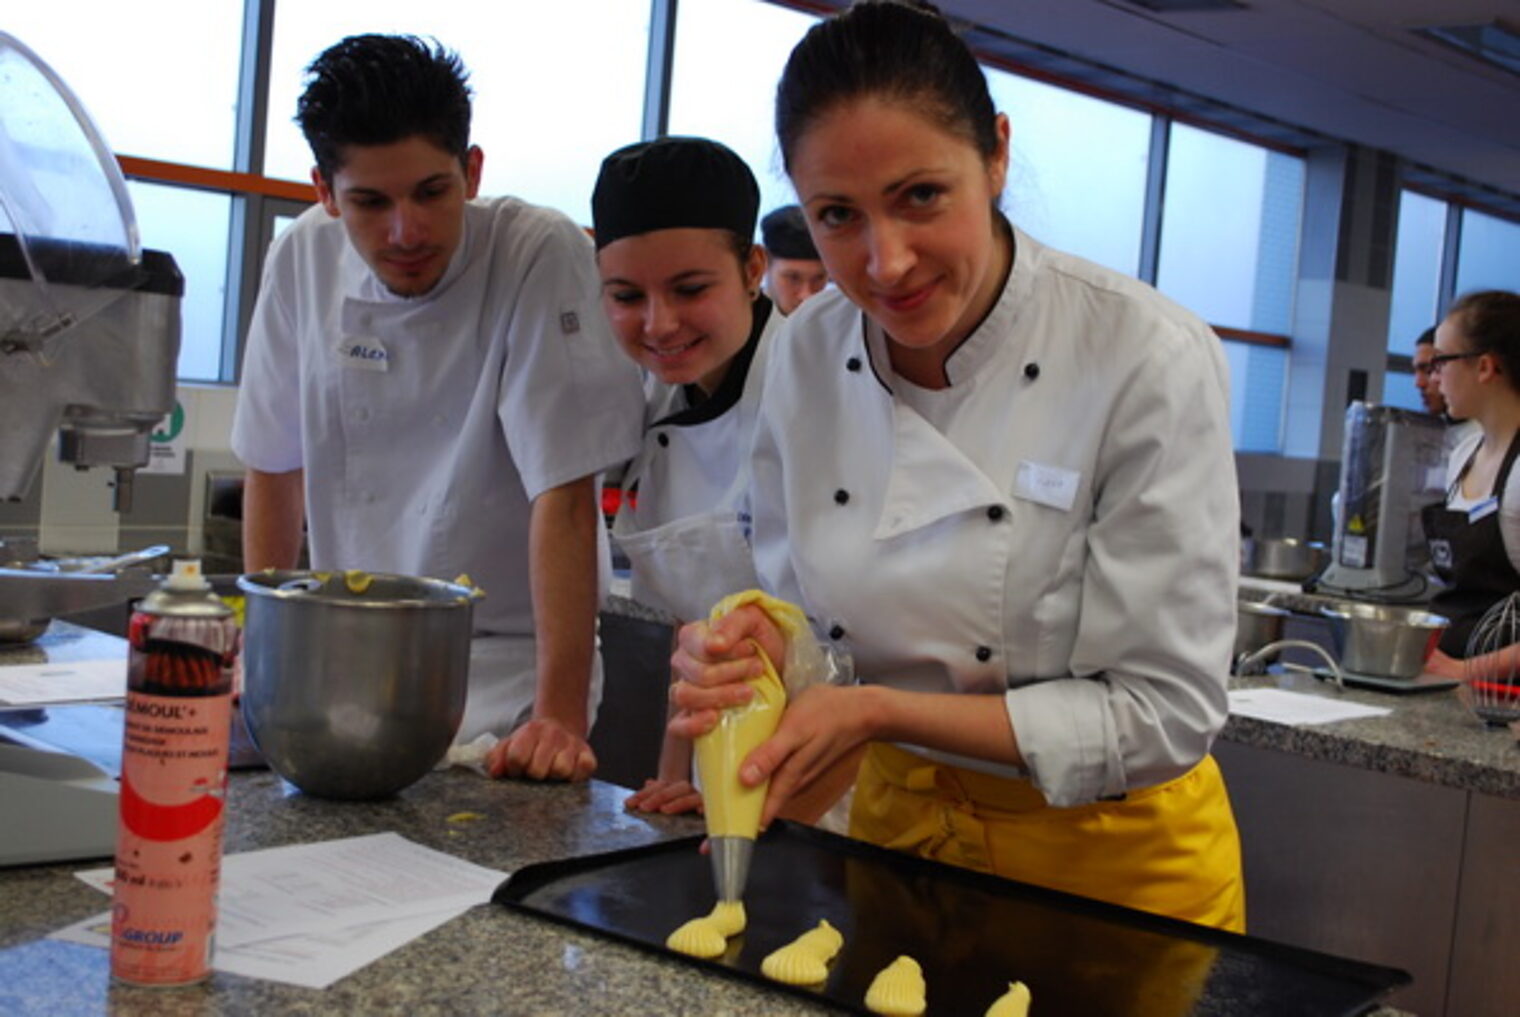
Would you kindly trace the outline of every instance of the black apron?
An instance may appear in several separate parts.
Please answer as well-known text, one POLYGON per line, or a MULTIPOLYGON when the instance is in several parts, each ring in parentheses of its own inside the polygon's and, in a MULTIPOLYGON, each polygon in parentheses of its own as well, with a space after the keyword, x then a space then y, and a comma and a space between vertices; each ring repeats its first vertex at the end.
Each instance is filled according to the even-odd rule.
POLYGON ((1448 586, 1432 597, 1431 610, 1451 620, 1439 643, 1440 650, 1453 658, 1466 659, 1468 642, 1486 610, 1510 594, 1520 590, 1520 574, 1511 563, 1501 534, 1499 500, 1520 449, 1520 434, 1516 435, 1507 451, 1490 493, 1495 506, 1478 520, 1471 520, 1467 509, 1455 510, 1446 507, 1459 489, 1472 460, 1464 464, 1444 501, 1424 507, 1421 516, 1435 572, 1448 586))

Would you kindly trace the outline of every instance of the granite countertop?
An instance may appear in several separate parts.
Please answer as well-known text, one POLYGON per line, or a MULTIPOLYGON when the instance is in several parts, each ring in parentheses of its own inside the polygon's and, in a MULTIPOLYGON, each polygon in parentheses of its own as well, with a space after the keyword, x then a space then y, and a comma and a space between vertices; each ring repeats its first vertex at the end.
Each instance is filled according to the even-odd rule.
MULTIPOLYGON (((104 898, 71 875, 80 865, 43 866, 0 871, 0 1011, 8 1015, 146 1015, 400 1013, 412 1015, 498 1013, 555 1016, 594 1013, 792 1017, 840 1012, 752 984, 710 975, 699 968, 494 905, 481 905, 322 991, 216 973, 208 983, 173 991, 110 985, 107 951, 43 938, 50 932, 103 910, 104 898)), ((333 803, 300 795, 267 772, 234 773, 230 789, 229 852, 390 830, 435 849, 503 870, 560 857, 638 846, 700 831, 695 817, 642 817, 624 812, 625 790, 598 782, 574 785, 495 782, 459 770, 434 773, 392 800, 375 803, 333 803), (448 817, 464 810, 484 817, 468 824, 450 823, 448 817)), ((1373 1017, 1402 1017, 1385 1007, 1373 1017)))
MULTIPOLYGON (((835 1012, 766 989, 712 976, 693 967, 494 905, 480 906, 320 992, 216 972, 206 985, 171 991, 111 986, 105 950, 44 939, 48 933, 103 910, 106 899, 71 875, 90 863, 22 868, 0 872, 0 1010, 9 1016, 72 1014, 148 1015, 393 1013, 415 1015, 469 1013, 568 1015, 595 1012, 642 1014, 808 1015, 835 1012)), ((234 773, 230 786, 228 852, 391 830, 422 844, 502 871, 560 857, 631 847, 701 831, 696 818, 647 818, 627 814, 621 806, 627 791, 599 782, 574 785, 491 781, 463 771, 436 772, 392 800, 376 803, 332 803, 295 793, 270 773, 234 773), (469 811, 485 817, 471 823, 449 823, 448 816, 469 811)))
MULTIPOLYGON (((387 1013, 427 1014, 492 1013, 571 1015, 595 1012, 660 1015, 808 1015, 840 1012, 766 988, 711 975, 691 965, 493 905, 479 906, 320 992, 217 972, 206 985, 168 992, 111 985, 106 951, 44 938, 50 933, 103 910, 105 899, 71 875, 99 861, 0 870, 0 1014, 156 1015, 387 1013)), ((429 847, 505 872, 546 860, 644 845, 700 832, 695 817, 648 817, 623 811, 626 790, 599 782, 574 785, 492 781, 457 770, 431 774, 392 800, 372 803, 335 803, 300 795, 267 771, 236 772, 231 780, 227 850, 233 852, 391 830, 429 847), (484 817, 470 823, 451 823, 448 818, 464 811, 484 817)), ((0 663, 73 659, 123 652, 121 640, 57 624, 41 641, 28 648, 0 649, 0 663)), ((1408 1017, 1385 1007, 1373 1017, 1408 1017)))
POLYGON ((1275 688, 1385 708, 1394 711, 1386 716, 1298 727, 1231 714, 1220 739, 1252 747, 1270 749, 1498 797, 1520 799, 1520 742, 1512 729, 1487 725, 1468 708, 1459 689, 1394 694, 1354 688, 1339 690, 1330 682, 1296 670, 1277 674, 1231 678, 1231 689, 1275 688))

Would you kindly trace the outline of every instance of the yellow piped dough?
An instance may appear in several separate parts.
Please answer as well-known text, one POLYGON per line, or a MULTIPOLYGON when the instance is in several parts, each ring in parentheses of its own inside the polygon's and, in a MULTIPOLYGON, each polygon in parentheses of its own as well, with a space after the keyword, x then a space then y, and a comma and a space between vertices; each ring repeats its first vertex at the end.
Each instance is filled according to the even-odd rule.
POLYGON ((801 935, 797 939, 766 956, 762 962, 762 973, 775 981, 793 985, 811 985, 821 983, 827 979, 827 963, 837 954, 843 943, 843 936, 825 920, 821 920, 817 927, 801 935))
POLYGON ((361 570, 346 570, 344 574, 344 580, 348 591, 356 595, 362 595, 371 585, 373 578, 370 574, 361 570))
POLYGON ((1031 992, 1024 983, 1016 981, 1009 984, 1009 990, 992 1003, 984 1017, 1027 1017, 1031 1002, 1031 992))
POLYGON ((920 965, 912 957, 901 956, 876 975, 866 994, 865 1005, 871 1012, 888 1017, 917 1017, 926 1011, 926 986, 920 965))
POLYGON ((722 955, 727 945, 727 938, 738 934, 746 928, 747 918, 741 901, 719 901, 709 914, 689 920, 670 934, 666 941, 666 946, 674 951, 701 958, 712 958, 722 955))

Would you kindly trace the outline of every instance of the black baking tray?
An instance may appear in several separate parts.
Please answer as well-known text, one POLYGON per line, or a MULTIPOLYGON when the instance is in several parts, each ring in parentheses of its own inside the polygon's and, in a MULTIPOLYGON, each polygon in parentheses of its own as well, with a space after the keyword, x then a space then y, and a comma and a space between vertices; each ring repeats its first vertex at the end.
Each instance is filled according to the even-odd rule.
POLYGON ((980 1017, 1013 979, 1029 984, 1037 1017, 1353 1017, 1373 1010, 1389 992, 1412 981, 1406 972, 1222 931, 936 863, 780 820, 756 844, 746 894, 747 928, 719 959, 701 960, 674 953, 663 946, 668 933, 688 919, 708 912, 715 900, 708 857, 699 853, 700 835, 627 850, 531 865, 515 871, 493 894, 495 903, 591 931, 720 973, 863 1014, 865 992, 877 972, 903 953, 921 962, 928 988, 928 1016, 980 1017), (759 973, 765 955, 816 925, 821 918, 839 928, 845 942, 823 986, 782 986, 759 973))

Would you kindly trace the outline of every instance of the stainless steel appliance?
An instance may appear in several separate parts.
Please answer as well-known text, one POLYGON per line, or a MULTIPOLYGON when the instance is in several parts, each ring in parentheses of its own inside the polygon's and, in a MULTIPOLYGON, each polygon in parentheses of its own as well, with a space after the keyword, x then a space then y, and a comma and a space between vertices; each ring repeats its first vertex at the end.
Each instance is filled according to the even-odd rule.
MULTIPOLYGON (((174 407, 183 278, 169 254, 141 249, 135 217, 119 167, 76 96, 40 58, 15 38, 0 32, 0 498, 18 499, 28 492, 56 433, 59 457, 81 469, 103 465, 115 471, 114 504, 119 511, 131 507, 133 471, 148 463, 150 433, 174 407)), ((24 555, 0 555, 0 619, 20 626, 58 614, 112 605, 146 592, 144 576, 80 575, 33 567, 24 555)))
POLYGON ((1326 571, 1308 588, 1358 599, 1393 602, 1419 602, 1428 599, 1433 583, 1420 509, 1445 497, 1445 422, 1427 414, 1355 401, 1347 408, 1331 559, 1326 571))
MULTIPOLYGON (((60 457, 80 468, 103 465, 115 470, 115 508, 130 508, 133 471, 148 463, 150 433, 174 406, 183 280, 171 256, 143 249, 120 167, 76 97, 48 65, 16 38, 0 32, 0 499, 17 499, 30 489, 56 432, 60 457)), ((0 863, 88 856, 100 852, 103 832, 114 827, 117 804, 113 783, 69 762, 25 748, 7 748, 0 757, 0 812, 16 819, 0 828, 0 863)), ((22 631, 55 614, 107 606, 147 591, 148 576, 59 571, 10 553, 0 558, 0 620, 16 623, 22 631)))

